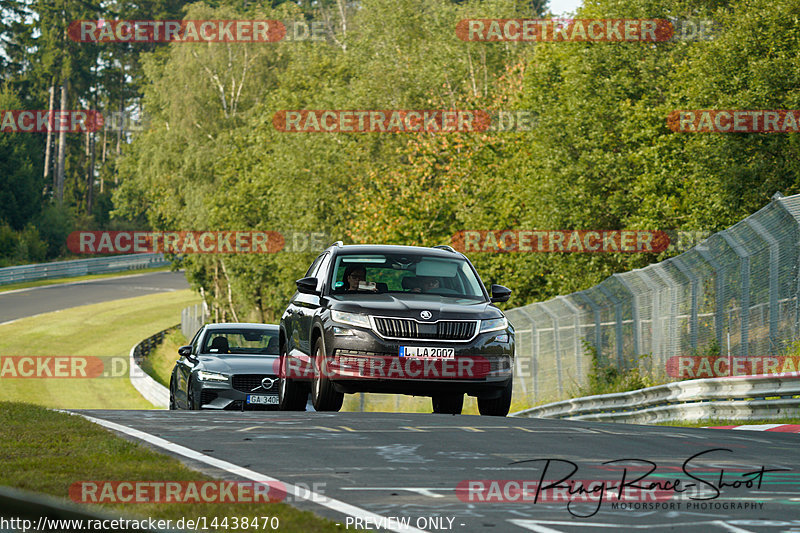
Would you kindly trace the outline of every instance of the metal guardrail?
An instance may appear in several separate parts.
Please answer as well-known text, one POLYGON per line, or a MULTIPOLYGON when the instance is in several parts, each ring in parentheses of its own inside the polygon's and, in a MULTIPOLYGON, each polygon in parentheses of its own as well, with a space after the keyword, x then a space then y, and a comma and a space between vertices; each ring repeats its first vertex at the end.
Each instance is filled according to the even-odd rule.
POLYGON ((156 407, 164 409, 169 407, 169 389, 158 382, 142 370, 139 364, 143 358, 150 354, 153 349, 162 342, 165 335, 169 332, 178 328, 178 324, 157 333, 141 341, 131 348, 129 355, 129 379, 136 390, 156 407))
POLYGON ((800 416, 800 378, 797 373, 772 376, 746 376, 689 380, 651 387, 630 392, 591 396, 556 402, 520 411, 510 416, 550 418, 593 421, 607 421, 633 423, 653 423, 677 420, 695 421, 705 419, 772 419, 800 416))
POLYGON ((107 273, 167 266, 171 264, 160 252, 150 254, 136 254, 47 263, 0 268, 0 285, 31 281, 107 273))
POLYGON ((180 326, 176 325, 157 333, 143 340, 135 346, 133 354, 136 361, 138 363, 145 357, 147 357, 153 349, 163 342, 165 335, 171 331, 176 329, 180 326))

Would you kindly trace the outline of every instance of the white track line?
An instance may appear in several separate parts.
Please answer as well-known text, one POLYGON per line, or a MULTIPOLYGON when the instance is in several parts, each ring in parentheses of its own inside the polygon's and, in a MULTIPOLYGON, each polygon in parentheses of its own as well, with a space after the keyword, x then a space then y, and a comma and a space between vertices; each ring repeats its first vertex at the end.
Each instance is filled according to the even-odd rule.
MULTIPOLYGON (((92 422, 112 430, 126 434, 179 455, 222 469, 234 475, 258 482, 275 482, 282 483, 286 488, 287 494, 291 494, 298 498, 307 500, 343 514, 362 519, 367 519, 373 524, 379 523, 388 524, 392 522, 388 518, 360 508, 290 484, 246 468, 204 454, 176 444, 161 438, 120 424, 78 413, 71 413, 80 415, 92 422)), ((425 531, 410 526, 400 529, 387 527, 384 529, 400 533, 426 533, 425 531)))

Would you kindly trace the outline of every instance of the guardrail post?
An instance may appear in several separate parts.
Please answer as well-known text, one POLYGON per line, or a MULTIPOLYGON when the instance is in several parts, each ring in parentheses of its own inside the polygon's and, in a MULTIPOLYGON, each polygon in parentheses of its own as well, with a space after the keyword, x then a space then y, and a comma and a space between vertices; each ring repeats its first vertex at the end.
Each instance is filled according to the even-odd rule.
POLYGON ((749 349, 749 331, 750 297, 749 293, 750 285, 750 254, 742 245, 735 240, 727 229, 719 233, 725 241, 734 251, 740 260, 740 268, 742 280, 741 295, 741 307, 740 316, 741 328, 739 357, 747 357, 749 349))
POLYGON ((769 266, 770 271, 769 288, 769 353, 773 354, 779 351, 778 326, 779 308, 778 310, 779 287, 778 273, 780 254, 780 247, 777 239, 768 232, 758 221, 749 218, 744 220, 744 223, 750 226, 769 246, 770 261, 769 266))

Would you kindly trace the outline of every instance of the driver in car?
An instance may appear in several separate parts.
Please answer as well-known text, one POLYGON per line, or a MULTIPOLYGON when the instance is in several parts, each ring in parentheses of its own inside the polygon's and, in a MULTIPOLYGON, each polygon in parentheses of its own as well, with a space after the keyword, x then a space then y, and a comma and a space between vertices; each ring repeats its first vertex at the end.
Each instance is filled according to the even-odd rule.
POLYGON ((346 292, 352 292, 362 290, 370 290, 374 292, 377 291, 377 287, 373 285, 371 288, 364 288, 359 286, 360 282, 365 282, 366 278, 366 269, 363 265, 355 264, 351 264, 346 267, 343 275, 344 287, 346 292))

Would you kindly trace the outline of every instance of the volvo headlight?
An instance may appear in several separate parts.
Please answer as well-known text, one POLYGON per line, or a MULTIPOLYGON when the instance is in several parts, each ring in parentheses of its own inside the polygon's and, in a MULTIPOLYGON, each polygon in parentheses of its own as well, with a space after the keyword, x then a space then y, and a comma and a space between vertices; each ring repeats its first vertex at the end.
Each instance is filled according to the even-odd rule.
POLYGON ((363 328, 370 328, 370 323, 368 317, 365 315, 332 310, 331 313, 331 319, 336 322, 363 328))
POLYGON ((228 376, 220 373, 203 371, 198 371, 197 376, 200 381, 223 382, 228 382, 228 376))
POLYGON ((497 318, 496 319, 482 320, 481 325, 480 332, 483 333, 493 331, 506 329, 508 326, 508 322, 505 317, 497 318))

